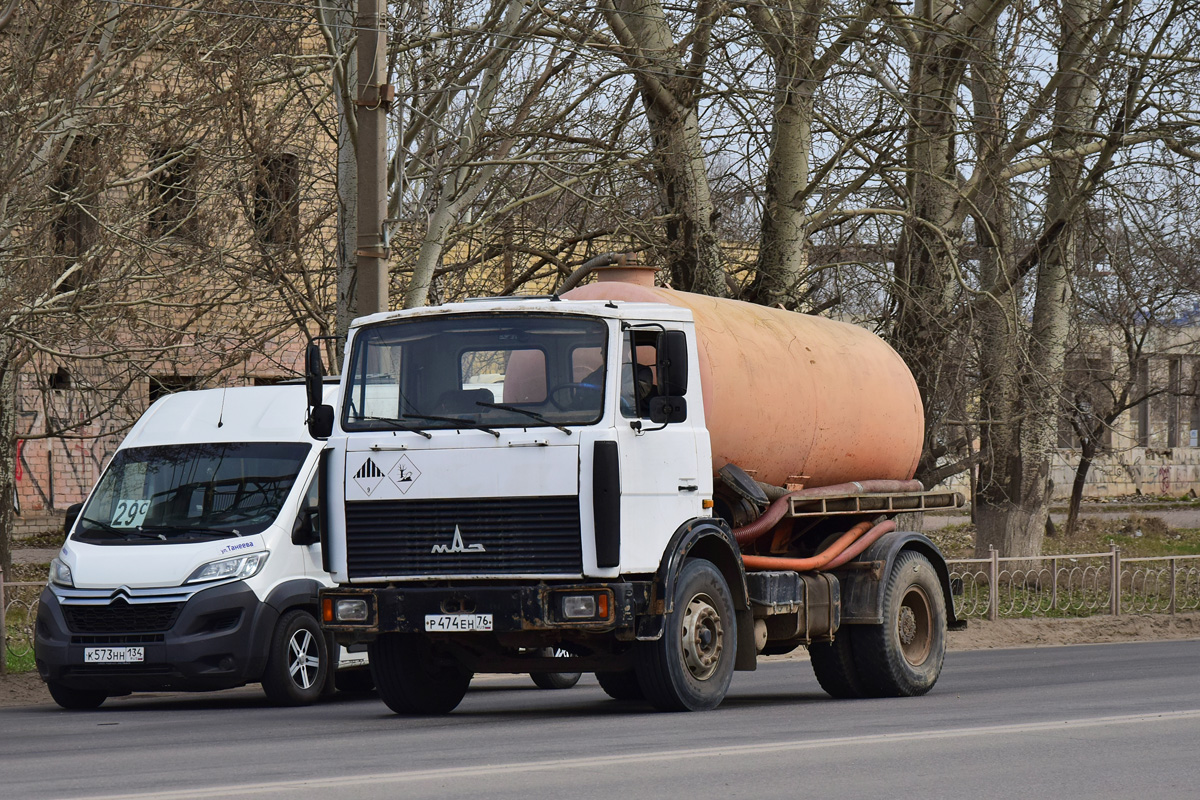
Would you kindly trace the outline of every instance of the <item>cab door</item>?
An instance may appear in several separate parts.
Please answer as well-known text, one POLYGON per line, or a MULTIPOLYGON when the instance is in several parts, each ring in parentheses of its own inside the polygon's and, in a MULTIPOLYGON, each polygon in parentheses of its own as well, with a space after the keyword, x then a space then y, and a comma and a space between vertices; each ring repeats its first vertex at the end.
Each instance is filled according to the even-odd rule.
MULTIPOLYGON (((698 456, 698 433, 703 433, 703 418, 699 391, 690 392, 701 408, 690 411, 684 421, 667 424, 653 422, 650 417, 650 401, 661 394, 657 365, 662 331, 672 328, 656 324, 647 327, 630 326, 623 332, 620 362, 620 392, 616 434, 619 452, 621 499, 621 572, 651 572, 658 568, 664 548, 675 531, 688 520, 707 514, 702 505, 705 487, 711 483, 711 478, 700 474, 701 465, 698 456)), ((689 353, 689 361, 695 362, 695 353, 689 353)))

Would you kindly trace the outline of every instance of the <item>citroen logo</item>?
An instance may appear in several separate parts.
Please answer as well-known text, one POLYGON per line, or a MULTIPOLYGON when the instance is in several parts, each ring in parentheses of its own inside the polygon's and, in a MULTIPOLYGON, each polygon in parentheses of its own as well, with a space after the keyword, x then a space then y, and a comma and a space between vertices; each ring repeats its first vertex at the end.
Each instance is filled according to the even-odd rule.
POLYGON ((484 545, 481 543, 475 543, 468 546, 464 544, 459 527, 456 525, 453 536, 452 542, 450 546, 442 545, 434 545, 431 550, 432 554, 453 553, 482 552, 486 552, 484 545))

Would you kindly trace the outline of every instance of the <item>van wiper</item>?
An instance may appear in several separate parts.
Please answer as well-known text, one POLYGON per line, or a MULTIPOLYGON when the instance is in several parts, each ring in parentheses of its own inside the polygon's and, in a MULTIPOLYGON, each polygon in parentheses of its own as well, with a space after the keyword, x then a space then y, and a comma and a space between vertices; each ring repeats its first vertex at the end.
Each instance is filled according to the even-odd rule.
POLYGON ((431 434, 415 426, 404 425, 400 420, 393 418, 374 416, 355 416, 350 419, 357 421, 367 420, 387 423, 394 430, 416 433, 428 439, 432 438, 431 434))
POLYGON ((139 530, 151 532, 155 535, 165 539, 167 533, 180 534, 196 534, 210 536, 217 538, 233 538, 242 535, 236 530, 229 530, 187 525, 175 526, 159 525, 161 526, 141 526, 139 530))
POLYGON ((138 528, 117 528, 103 521, 81 516, 80 521, 96 526, 96 530, 80 532, 89 535, 102 532, 111 536, 129 539, 133 538, 166 540, 165 536, 159 533, 145 532, 138 528))
POLYGON ((497 438, 501 438, 499 432, 485 426, 479 422, 452 417, 406 413, 405 416, 423 420, 447 422, 460 429, 474 429, 484 431, 493 435, 497 438))
POLYGON ((486 402, 477 401, 476 405, 488 408, 491 408, 513 412, 527 416, 545 424, 549 425, 558 429, 569 435, 573 432, 566 427, 550 420, 539 413, 526 409, 515 406, 502 403, 486 402))

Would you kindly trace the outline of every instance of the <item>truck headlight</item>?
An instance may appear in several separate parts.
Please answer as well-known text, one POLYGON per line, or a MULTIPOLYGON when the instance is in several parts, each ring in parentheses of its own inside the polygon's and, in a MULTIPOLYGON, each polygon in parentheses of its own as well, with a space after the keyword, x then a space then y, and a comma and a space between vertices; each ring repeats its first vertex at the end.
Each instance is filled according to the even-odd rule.
POLYGON ((73 579, 72 572, 69 566, 57 557, 54 557, 51 562, 49 572, 49 578, 50 582, 61 586, 73 588, 73 579))
POLYGON ((268 557, 268 552, 258 552, 210 562, 197 569, 183 583, 190 583, 249 578, 258 572, 268 557))

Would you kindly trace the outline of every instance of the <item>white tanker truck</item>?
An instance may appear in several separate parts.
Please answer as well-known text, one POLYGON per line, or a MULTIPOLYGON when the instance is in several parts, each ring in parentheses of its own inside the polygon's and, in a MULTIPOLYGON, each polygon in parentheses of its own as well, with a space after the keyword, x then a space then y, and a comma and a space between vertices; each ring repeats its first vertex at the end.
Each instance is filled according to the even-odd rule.
POLYGON ((621 266, 560 297, 485 300, 373 315, 355 321, 349 332, 337 414, 318 395, 322 369, 316 344, 309 349, 310 429, 325 443, 321 472, 325 565, 337 586, 321 590, 322 625, 343 645, 367 643, 374 680, 386 705, 400 714, 446 714, 460 703, 475 672, 593 671, 610 697, 645 700, 662 710, 711 710, 723 700, 735 670, 754 670, 757 657, 808 646, 819 683, 835 697, 919 695, 932 688, 941 671, 948 627, 956 627, 948 571, 939 550, 923 535, 896 530, 896 514, 962 504, 959 494, 925 491, 912 478, 920 452, 923 420, 919 395, 907 366, 889 346, 865 329, 821 318, 656 288, 650 270, 621 266))

